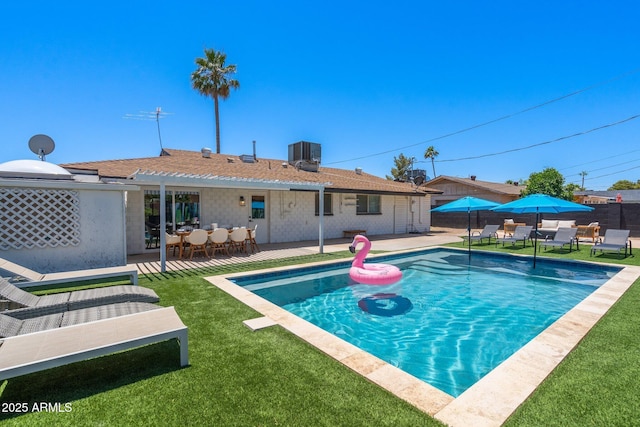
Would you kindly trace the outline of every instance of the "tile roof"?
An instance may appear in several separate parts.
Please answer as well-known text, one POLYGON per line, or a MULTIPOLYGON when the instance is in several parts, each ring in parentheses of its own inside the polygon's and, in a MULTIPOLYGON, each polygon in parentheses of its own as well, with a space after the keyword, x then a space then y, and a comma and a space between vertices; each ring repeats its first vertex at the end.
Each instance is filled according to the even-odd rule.
POLYGON ((212 153, 209 157, 204 157, 201 152, 184 150, 164 149, 164 155, 155 157, 73 163, 60 165, 65 168, 77 170, 97 171, 101 178, 124 179, 139 171, 150 171, 158 173, 186 173, 198 175, 206 175, 210 174, 225 177, 270 180, 279 180, 318 184, 327 183, 326 191, 364 192, 389 194, 442 193, 439 190, 422 186, 417 190, 412 184, 392 181, 363 172, 359 174, 355 171, 320 166, 318 172, 311 172, 297 169, 283 160, 258 158, 256 162, 243 162, 239 156, 212 153))
POLYGON ((519 196, 521 191, 523 188, 517 185, 482 181, 476 179, 447 176, 442 175, 427 182, 426 185, 431 186, 435 186, 439 184, 445 183, 448 181, 458 183, 491 191, 497 193, 519 196))

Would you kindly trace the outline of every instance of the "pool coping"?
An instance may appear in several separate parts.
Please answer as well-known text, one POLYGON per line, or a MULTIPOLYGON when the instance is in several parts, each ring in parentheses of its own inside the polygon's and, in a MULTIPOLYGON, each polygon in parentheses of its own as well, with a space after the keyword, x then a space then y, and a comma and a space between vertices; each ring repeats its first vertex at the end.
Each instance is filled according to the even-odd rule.
MULTIPOLYGON (((640 275, 640 267, 616 265, 598 262, 580 261, 591 264, 620 267, 622 270, 533 339, 456 398, 397 368, 228 280, 234 277, 334 264, 341 261, 332 260, 301 265, 274 268, 256 271, 205 277, 209 282, 258 312, 264 317, 244 321, 252 331, 276 324, 284 328, 361 375, 447 425, 454 426, 500 426, 520 406, 553 370, 578 344, 588 332, 626 291, 640 275)), ((368 259, 424 251, 424 248, 389 252, 369 256, 368 259)), ((434 246, 428 249, 451 249, 447 247, 434 246)))

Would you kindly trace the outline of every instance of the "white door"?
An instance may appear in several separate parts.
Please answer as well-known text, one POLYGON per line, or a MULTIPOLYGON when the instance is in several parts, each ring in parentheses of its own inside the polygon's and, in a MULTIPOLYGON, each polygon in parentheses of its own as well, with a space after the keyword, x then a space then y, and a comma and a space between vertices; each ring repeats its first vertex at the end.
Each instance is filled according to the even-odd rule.
POLYGON ((257 225, 256 242, 259 244, 269 242, 267 208, 267 198, 266 193, 256 193, 251 195, 250 204, 249 221, 248 225, 252 228, 257 225))

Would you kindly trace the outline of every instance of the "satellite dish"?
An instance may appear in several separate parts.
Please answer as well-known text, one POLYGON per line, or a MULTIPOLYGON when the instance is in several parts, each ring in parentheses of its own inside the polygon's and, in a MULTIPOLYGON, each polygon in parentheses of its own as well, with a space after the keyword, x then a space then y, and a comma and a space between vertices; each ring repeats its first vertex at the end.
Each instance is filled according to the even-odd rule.
POLYGON ((419 186, 424 183, 424 177, 420 176, 416 176, 418 177, 413 178, 413 182, 416 186, 420 187, 419 186))
POLYGON ((48 135, 38 134, 31 137, 28 144, 30 149, 33 153, 37 154, 41 161, 45 161, 45 156, 54 151, 55 145, 54 141, 48 135))

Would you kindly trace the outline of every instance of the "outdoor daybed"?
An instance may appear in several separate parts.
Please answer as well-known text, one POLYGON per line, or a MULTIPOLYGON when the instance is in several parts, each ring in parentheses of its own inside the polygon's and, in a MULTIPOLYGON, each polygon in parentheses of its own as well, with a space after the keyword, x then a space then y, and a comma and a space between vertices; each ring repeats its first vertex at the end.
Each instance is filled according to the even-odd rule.
POLYGON ((5 338, 0 346, 0 380, 11 378, 96 357, 176 338, 180 345, 180 366, 188 366, 188 339, 187 328, 172 307, 163 307, 146 311, 62 327, 5 338))

